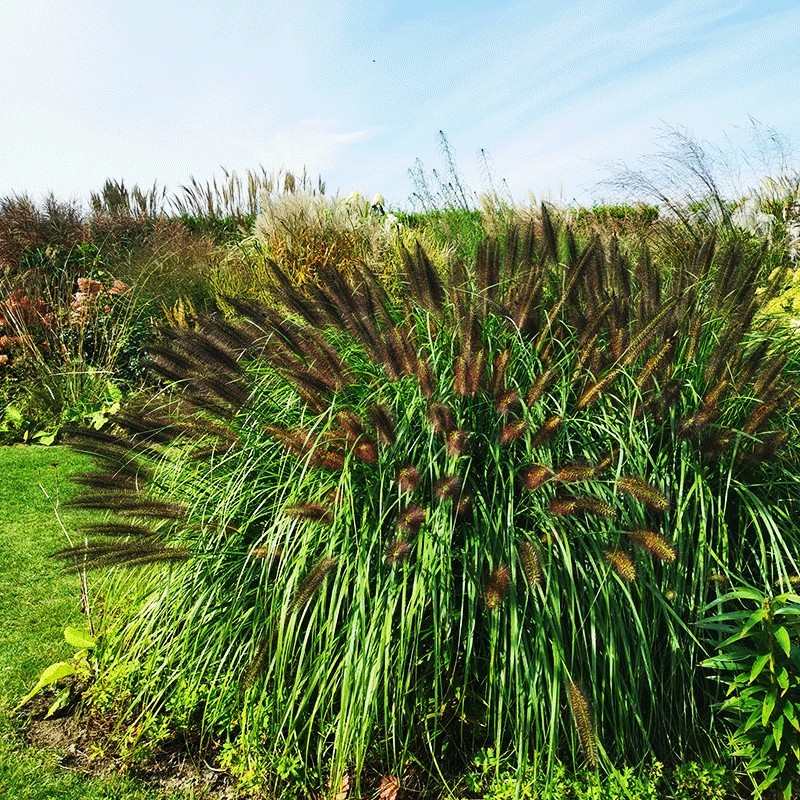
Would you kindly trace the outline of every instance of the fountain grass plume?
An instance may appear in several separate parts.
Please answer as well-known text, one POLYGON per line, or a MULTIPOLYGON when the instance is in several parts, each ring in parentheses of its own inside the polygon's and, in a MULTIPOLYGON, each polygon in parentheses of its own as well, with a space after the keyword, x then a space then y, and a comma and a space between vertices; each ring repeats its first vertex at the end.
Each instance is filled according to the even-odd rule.
POLYGON ((106 646, 100 681, 114 682, 115 664, 136 663, 126 680, 137 699, 122 723, 144 714, 171 716, 173 686, 193 687, 185 701, 204 731, 237 730, 234 747, 244 763, 264 757, 263 741, 271 742, 269 774, 280 784, 275 763, 296 763, 310 792, 346 771, 357 785, 370 768, 398 776, 412 763, 435 775, 466 768, 475 752, 487 746, 522 765, 544 752, 573 764, 711 754, 718 739, 707 734, 708 697, 693 671, 702 654, 693 626, 718 588, 711 575, 768 586, 799 571, 796 401, 777 339, 766 348, 753 334, 755 307, 763 298, 738 284, 764 285, 764 254, 724 241, 700 241, 671 256, 629 253, 618 242, 581 241, 545 207, 534 221, 478 248, 476 260, 441 274, 421 247, 402 248, 398 295, 367 269, 321 270, 317 283, 296 287, 279 263, 269 265, 276 296, 271 306, 231 301, 237 321, 210 320, 151 352, 175 381, 176 409, 126 411, 115 420, 120 435, 88 435, 80 442, 106 465, 77 505, 107 511, 108 519, 88 530, 86 547, 69 555, 95 565, 143 566, 128 580, 129 602, 106 646), (572 718, 562 713, 564 676, 575 674, 566 687, 572 718), (120 468, 120 489, 110 484, 120 468))

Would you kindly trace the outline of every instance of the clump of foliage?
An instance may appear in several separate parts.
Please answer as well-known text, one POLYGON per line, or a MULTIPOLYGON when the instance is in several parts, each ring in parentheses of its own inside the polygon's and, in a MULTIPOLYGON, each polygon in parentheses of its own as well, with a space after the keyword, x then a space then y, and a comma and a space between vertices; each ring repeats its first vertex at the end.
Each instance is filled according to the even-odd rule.
POLYGON ((329 198, 322 193, 285 193, 276 197, 264 196, 261 215, 256 219, 254 234, 270 258, 282 264, 293 280, 300 284, 316 279, 318 273, 333 267, 345 273, 363 263, 377 266, 382 264, 391 248, 392 227, 386 224, 382 208, 375 208, 370 201, 354 192, 345 199, 329 198))
POLYGON ((535 763, 521 772, 500 764, 492 750, 478 752, 464 780, 465 792, 454 792, 471 797, 481 797, 487 800, 558 800, 563 797, 578 800, 674 800, 725 800, 734 796, 735 779, 731 771, 724 766, 713 762, 702 763, 694 761, 685 762, 672 769, 666 769, 664 764, 654 759, 636 769, 626 768, 603 774, 587 769, 575 770, 558 763, 549 776, 537 771, 535 763))
POLYGON ((752 324, 766 293, 763 252, 739 241, 706 239, 655 262, 644 248, 632 262, 612 240, 580 242, 544 209, 525 227, 512 227, 505 239, 482 242, 472 264, 456 259, 448 275, 437 270, 423 249, 402 250, 404 291, 392 295, 367 268, 320 269, 317 282, 300 288, 278 263, 268 262, 275 300, 271 306, 232 300, 239 321, 209 320, 199 329, 171 332, 169 345, 150 347, 156 371, 175 382, 176 395, 118 415, 118 434, 88 433, 80 443, 105 469, 84 479, 89 490, 76 505, 110 512, 107 520, 90 526, 88 544, 61 553, 88 566, 145 566, 125 589, 141 598, 100 648, 106 679, 129 704, 116 710, 133 726, 136 715, 164 714, 178 726, 197 720, 209 735, 228 735, 245 775, 262 766, 276 791, 357 784, 375 772, 413 781, 421 764, 432 774, 461 772, 487 746, 521 768, 543 753, 539 768, 551 775, 559 762, 594 767, 715 750, 708 683, 696 667, 706 654, 694 627, 729 579, 766 587, 797 574, 798 510, 796 391, 782 378, 787 355, 752 324))
POLYGON ((786 593, 773 597, 755 589, 739 588, 720 598, 712 605, 718 613, 703 623, 706 627, 723 633, 726 637, 717 646, 721 653, 702 663, 718 673, 734 673, 722 709, 738 723, 732 741, 735 754, 747 758, 746 770, 755 780, 756 790, 759 794, 774 786, 784 800, 792 800, 800 777, 800 645, 800 595, 786 593))
POLYGON ((316 189, 304 175, 299 183, 290 172, 280 192, 269 186, 260 192, 259 213, 253 217, 252 235, 231 243, 220 251, 213 275, 213 287, 218 296, 269 302, 269 261, 278 261, 297 285, 317 281, 320 271, 336 269, 346 273, 365 264, 386 279, 393 271, 398 261, 397 246, 402 226, 398 217, 384 210, 382 197, 378 195, 371 201, 355 192, 344 198, 326 196, 321 181, 316 189))
POLYGON ((112 411, 118 410, 122 393, 140 387, 145 377, 142 345, 152 336, 148 307, 127 284, 119 280, 77 278, 76 291, 64 297, 55 287, 45 297, 13 288, 10 282, 0 282, 6 293, 0 304, 0 392, 6 403, 2 425, 3 432, 10 438, 36 439, 51 444, 63 424, 71 422, 100 428, 112 411))

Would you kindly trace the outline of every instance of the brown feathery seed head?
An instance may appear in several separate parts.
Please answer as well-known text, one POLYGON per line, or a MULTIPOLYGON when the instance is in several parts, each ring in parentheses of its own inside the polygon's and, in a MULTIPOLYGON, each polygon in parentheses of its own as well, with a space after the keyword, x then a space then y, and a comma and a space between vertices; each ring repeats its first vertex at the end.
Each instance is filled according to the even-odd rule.
POLYGON ((510 586, 510 569, 505 565, 499 565, 491 574, 486 586, 484 594, 486 605, 489 610, 494 610, 501 604, 510 586))
POLYGON ((729 429, 724 427, 720 427, 715 429, 704 432, 700 445, 701 452, 704 457, 711 459, 719 457, 734 441, 733 432, 729 429))
POLYGON ((546 420, 534 434, 531 444, 532 447, 540 447, 552 437, 562 424, 563 420, 560 415, 552 415, 546 420))
POLYGON ((312 466, 331 471, 338 471, 344 469, 345 460, 344 456, 338 452, 317 448, 313 453, 309 463, 312 466))
POLYGON ((496 395, 501 395, 505 390, 507 369, 510 362, 511 354, 511 349, 504 349, 494 357, 492 367, 492 392, 496 395))
POLYGON ((581 746, 588 764, 593 770, 597 765, 597 753, 598 749, 596 736, 592 719, 590 704, 583 690, 577 683, 570 681, 567 685, 568 696, 573 719, 581 746))
POLYGON ((610 566, 625 580, 629 582, 635 582, 637 575, 636 566, 629 554, 622 550, 614 549, 616 550, 606 550, 603 555, 605 561, 610 566))
POLYGON ((716 420, 719 415, 718 409, 713 407, 704 407, 694 415, 688 416, 681 420, 678 426, 678 437, 687 439, 701 432, 716 420))
POLYGON ((398 527, 407 534, 415 534, 427 520, 427 510, 415 504, 408 507, 401 513, 398 519, 398 527))
POLYGON ((523 475, 523 482, 526 489, 534 491, 545 483, 552 475, 552 470, 548 467, 544 465, 535 465, 529 467, 523 475))
POLYGON ((369 411, 369 415, 378 435, 379 440, 385 445, 390 446, 394 444, 396 438, 394 422, 390 412, 386 404, 377 404, 370 407, 369 411))
POLYGON ((463 430, 453 430, 448 433, 446 439, 446 451, 448 456, 453 457, 457 457, 467 453, 470 433, 463 430))
POLYGON ((774 457, 786 444, 791 436, 788 430, 772 432, 764 435, 761 441, 754 445, 752 454, 755 461, 767 461, 774 457))
POLYGON ((401 369, 400 361, 391 341, 383 341, 380 343, 381 353, 380 359, 387 377, 391 382, 400 379, 401 369))
POLYGON ((787 357, 783 354, 779 354, 765 363, 758 376, 754 384, 753 393, 758 397, 762 397, 773 385, 779 377, 787 361, 787 357))
POLYGON ((575 482, 589 480, 595 476, 596 472, 596 468, 584 463, 576 463, 571 465, 567 465, 559 469, 553 477, 556 481, 564 483, 575 482))
POLYGON ((612 355, 615 360, 619 360, 626 351, 628 343, 628 334, 627 330, 621 327, 613 329, 610 336, 610 344, 612 355))
POLYGON ((274 562, 281 558, 283 551, 281 547, 272 548, 261 546, 253 549, 251 552, 251 557, 261 560, 268 560, 274 562))
POLYGON ((467 396, 474 397, 481 389, 483 382, 485 368, 486 358, 485 352, 481 349, 472 356, 467 366, 466 383, 465 387, 467 396))
POLYGON ((394 566, 406 560, 410 554, 411 548, 408 542, 401 538, 397 538, 388 544, 385 550, 385 560, 390 566, 394 566))
POLYGON ((458 501, 456 511, 456 518, 460 521, 464 521, 469 518, 472 511, 473 503, 473 499, 471 495, 467 494, 463 494, 458 501))
POLYGON ((541 555, 537 546, 530 541, 524 540, 518 543, 517 548, 520 560, 527 580, 529 585, 534 588, 540 584, 543 576, 541 555))
POLYGON ((718 409, 712 406, 704 407, 693 417, 692 425, 694 432, 702 430, 715 421, 718 416, 718 409))
POLYGON ((669 503, 664 495, 656 488, 645 481, 635 477, 621 477, 616 485, 619 490, 636 498, 650 508, 657 511, 662 512, 666 511, 669 507, 669 503))
POLYGON ((755 408, 748 417, 743 428, 744 432, 750 435, 756 433, 759 429, 777 410, 777 403, 773 400, 762 404, 755 408))
POLYGON ((553 379, 555 374, 553 368, 549 368, 537 377, 526 395, 526 404, 531 407, 540 400, 548 386, 553 379))
POLYGON ((721 378, 716 384, 704 397, 702 403, 703 410, 716 410, 719 403, 730 384, 730 380, 726 378, 721 378))
POLYGON ((629 540, 652 553, 655 557, 664 562, 673 563, 677 560, 677 553, 674 547, 668 543, 666 539, 661 535, 651 531, 638 529, 626 533, 629 540))
POLYGON ((455 429, 455 425, 452 412, 448 407, 441 403, 430 403, 428 410, 428 419, 435 434, 446 434, 455 429))
POLYGON ((420 473, 416 466, 408 464, 397 470, 397 481, 401 492, 406 493, 414 491, 419 486, 420 480, 420 473))
POLYGON ((330 524, 333 520, 333 514, 331 508, 323 504, 317 503, 303 503, 284 506, 284 513, 294 518, 326 524, 330 524))
POLYGON ((674 344, 674 339, 670 338, 660 346, 658 350, 647 359, 637 377, 636 382, 637 387, 642 390, 651 378, 657 374, 660 369, 672 352, 674 344))
POLYGON ((596 333, 578 353, 574 366, 570 380, 574 385, 584 373, 586 365, 591 363, 595 354, 599 351, 598 340, 598 336, 596 333))
POLYGON ((608 373, 602 378, 596 381, 585 390, 578 399, 575 405, 576 410, 583 410, 598 400, 602 395, 604 391, 610 387, 613 382, 617 379, 622 371, 615 369, 608 373))
POLYGON ((347 439, 354 442, 364 435, 365 432, 363 423, 355 413, 349 410, 342 410, 337 413, 336 418, 339 425, 347 439))
POLYGON ((111 522, 113 523, 97 523, 83 526, 83 530, 90 535, 122 537, 135 536, 150 537, 154 537, 157 533, 146 526, 111 522))
POLYGON ((569 516, 578 514, 599 516, 602 517, 610 517, 615 516, 615 510, 609 504, 595 498, 554 498, 549 505, 549 512, 558 516, 569 516))
POLYGON ((607 454, 595 464, 593 468, 595 476, 599 475, 613 465, 617 460, 619 453, 619 447, 612 447, 607 454))
POLYGON ((549 505, 549 509, 550 513, 560 516, 568 516, 577 512, 578 508, 578 503, 576 499, 572 498, 554 498, 549 505))
POLYGON ((678 425, 677 434, 679 438, 688 439, 700 429, 696 426, 696 419, 697 415, 692 415, 681 419, 678 425))
POLYGON ((515 390, 509 390, 501 394, 497 401, 496 408, 499 413, 504 415, 516 410, 520 407, 521 403, 519 393, 515 390))
POLYGON ((432 370, 429 361, 424 358, 419 358, 417 362, 417 377, 422 395, 427 398, 432 397, 435 391, 435 382, 432 370))
POLYGON ((377 445, 372 441, 368 439, 362 439, 357 442, 353 448, 353 453, 356 458, 368 464, 373 465, 377 464, 378 460, 378 452, 377 445))
POLYGON ((52 554, 52 557, 72 561, 71 565, 67 567, 68 571, 75 572, 90 568, 119 566, 124 568, 151 564, 187 560, 190 556, 189 548, 165 546, 146 539, 142 540, 110 543, 89 542, 84 545, 67 548, 52 554))
POLYGON ((311 599, 328 574, 336 567, 336 559, 331 557, 325 557, 318 562, 310 571, 297 589, 293 602, 293 609, 299 609, 305 606, 311 599))
POLYGON ((460 493, 462 486, 461 479, 457 476, 445 476, 436 482, 434 490, 436 497, 441 501, 452 499, 460 493))
POLYGON ((523 419, 517 419, 506 424, 501 430, 498 437, 498 443, 503 446, 513 443, 523 435, 527 429, 527 422, 523 419))
POLYGON ((316 437, 312 435, 308 428, 300 427, 288 429, 274 425, 268 425, 266 428, 267 433, 280 444, 296 455, 304 454, 310 451, 316 442, 316 437))
POLYGON ((390 332, 391 337, 390 341, 397 354, 403 374, 408 375, 415 375, 417 368, 417 359, 415 350, 411 343, 410 330, 398 327, 393 327, 390 332))
POLYGON ((459 354, 455 359, 454 363, 453 378, 453 391, 456 396, 465 396, 467 393, 467 359, 465 355, 459 354))
POLYGON ((121 515, 146 517, 160 519, 169 519, 182 520, 186 518, 187 508, 181 504, 151 499, 137 492, 130 492, 121 491, 110 493, 100 493, 82 495, 67 502, 67 507, 91 510, 111 510, 121 515))

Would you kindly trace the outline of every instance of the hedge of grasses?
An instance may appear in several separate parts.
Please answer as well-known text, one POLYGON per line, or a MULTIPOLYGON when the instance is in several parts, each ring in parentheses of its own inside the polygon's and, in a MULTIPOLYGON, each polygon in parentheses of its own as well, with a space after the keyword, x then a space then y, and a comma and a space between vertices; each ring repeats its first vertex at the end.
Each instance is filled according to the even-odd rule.
POLYGON ((401 250, 403 268, 390 288, 368 268, 321 269, 317 280, 300 289, 276 262, 267 262, 273 298, 267 305, 228 298, 237 320, 209 319, 198 329, 170 332, 168 343, 150 348, 155 370, 175 388, 115 417, 117 433, 88 432, 77 441, 103 468, 83 478, 88 489, 78 506, 109 511, 107 521, 90 526, 88 544, 62 553, 87 565, 138 567, 117 580, 139 598, 102 645, 103 675, 88 700, 95 712, 117 714, 123 729, 155 736, 166 727, 200 728, 207 737, 225 741, 222 761, 246 779, 283 792, 354 787, 382 775, 415 788, 463 772, 482 751, 546 778, 566 765, 604 769, 638 762, 649 754, 671 763, 693 756, 722 756, 724 735, 713 708, 722 691, 698 666, 716 644, 700 626, 706 607, 735 583, 770 591, 797 578, 798 526, 797 395, 786 342, 759 312, 782 285, 782 266, 746 237, 713 236, 659 246, 622 248, 615 239, 582 241, 542 212, 478 247, 476 259, 439 270, 422 247, 401 250))

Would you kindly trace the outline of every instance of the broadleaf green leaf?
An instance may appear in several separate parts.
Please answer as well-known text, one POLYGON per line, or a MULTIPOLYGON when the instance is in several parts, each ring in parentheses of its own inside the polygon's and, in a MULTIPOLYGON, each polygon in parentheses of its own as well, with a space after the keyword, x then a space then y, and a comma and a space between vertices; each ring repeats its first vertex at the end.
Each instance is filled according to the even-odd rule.
POLYGON ((80 650, 88 650, 93 649, 96 645, 96 640, 87 633, 79 630, 73 627, 66 627, 64 630, 64 638, 69 645, 80 650))
POLYGON ((39 691, 63 678, 70 676, 74 674, 74 665, 70 662, 62 661, 50 665, 43 671, 38 681, 31 691, 19 702, 17 708, 20 708, 32 699, 39 691))
POLYGON ((749 678, 749 682, 753 682, 760 675, 770 658, 770 654, 766 653, 758 657, 753 664, 749 678))
POLYGON ((791 647, 790 638, 787 629, 783 626, 778 626, 773 633, 774 637, 783 650, 787 657, 790 655, 791 647))
POLYGON ((762 708, 762 725, 766 726, 773 711, 777 698, 777 689, 772 688, 766 695, 762 708))

